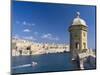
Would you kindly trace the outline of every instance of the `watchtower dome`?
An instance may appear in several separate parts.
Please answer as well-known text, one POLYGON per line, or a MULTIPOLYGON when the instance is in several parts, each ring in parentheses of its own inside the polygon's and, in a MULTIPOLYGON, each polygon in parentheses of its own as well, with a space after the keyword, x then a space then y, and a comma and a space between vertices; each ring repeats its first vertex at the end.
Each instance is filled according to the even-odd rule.
POLYGON ((74 18, 74 19, 68 30, 69 30, 70 34, 70 49, 73 59, 77 59, 76 58, 78 54, 79 53, 83 52, 87 50, 87 29, 88 31, 87 27, 88 28, 86 23, 85 20, 84 21, 81 17, 80 19, 80 14, 78 11, 77 14, 76 18, 74 18))

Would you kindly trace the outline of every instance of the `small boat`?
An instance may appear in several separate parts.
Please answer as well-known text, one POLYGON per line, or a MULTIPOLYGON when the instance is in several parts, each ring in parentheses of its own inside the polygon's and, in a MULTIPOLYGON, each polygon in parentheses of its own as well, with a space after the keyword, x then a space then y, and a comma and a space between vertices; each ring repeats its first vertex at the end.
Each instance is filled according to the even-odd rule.
POLYGON ((33 61, 32 64, 32 66, 36 66, 37 64, 38 63, 33 61))
POLYGON ((72 58, 72 61, 75 61, 75 58, 72 58))

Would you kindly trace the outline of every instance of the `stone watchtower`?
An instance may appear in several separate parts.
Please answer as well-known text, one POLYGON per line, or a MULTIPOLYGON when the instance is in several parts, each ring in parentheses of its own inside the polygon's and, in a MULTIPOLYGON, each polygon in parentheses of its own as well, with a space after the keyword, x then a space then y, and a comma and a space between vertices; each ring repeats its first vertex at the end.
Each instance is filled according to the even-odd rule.
POLYGON ((87 27, 88 28, 85 21, 81 18, 80 19, 80 14, 78 11, 77 14, 76 19, 75 17, 71 25, 68 30, 69 30, 70 34, 70 49, 72 56, 72 60, 75 60, 76 59, 78 54, 84 52, 86 52, 87 48, 87 29, 88 31, 87 27))

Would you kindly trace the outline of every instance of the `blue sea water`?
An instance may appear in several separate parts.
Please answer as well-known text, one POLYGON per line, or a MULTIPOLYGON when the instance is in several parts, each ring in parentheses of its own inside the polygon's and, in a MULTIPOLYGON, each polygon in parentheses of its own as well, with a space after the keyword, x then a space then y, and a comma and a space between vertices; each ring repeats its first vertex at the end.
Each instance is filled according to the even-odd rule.
MULTIPOLYGON (((61 71, 66 71, 75 70, 79 70, 79 63, 75 62, 74 63, 71 59, 71 57, 70 53, 53 53, 51 54, 36 55, 28 56, 12 56, 11 69, 11 70, 13 74, 18 73, 33 73, 42 72, 46 72, 61 71), (33 66, 32 67, 32 62, 36 62, 37 64, 33 66)), ((96 67, 92 65, 91 67, 90 63, 84 63, 86 64, 85 67, 87 69, 93 69, 96 67)))

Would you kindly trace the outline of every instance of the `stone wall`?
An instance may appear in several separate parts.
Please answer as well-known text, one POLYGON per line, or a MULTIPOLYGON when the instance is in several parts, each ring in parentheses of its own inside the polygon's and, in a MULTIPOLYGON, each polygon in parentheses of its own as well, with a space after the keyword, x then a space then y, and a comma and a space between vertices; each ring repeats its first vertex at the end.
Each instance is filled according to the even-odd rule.
POLYGON ((63 44, 47 43, 38 43, 30 41, 18 39, 12 39, 12 56, 26 55, 34 55, 39 54, 52 53, 66 52, 70 51, 69 50, 69 45, 63 44))

